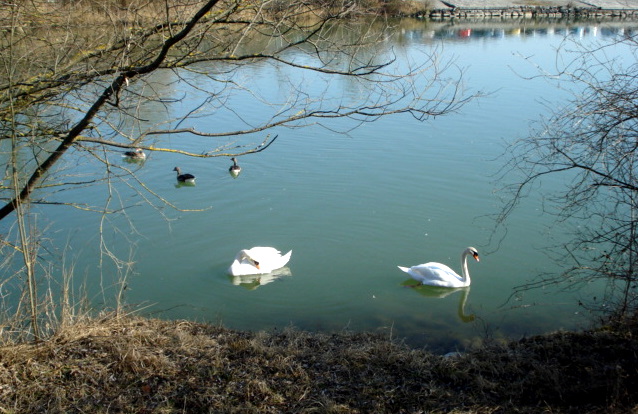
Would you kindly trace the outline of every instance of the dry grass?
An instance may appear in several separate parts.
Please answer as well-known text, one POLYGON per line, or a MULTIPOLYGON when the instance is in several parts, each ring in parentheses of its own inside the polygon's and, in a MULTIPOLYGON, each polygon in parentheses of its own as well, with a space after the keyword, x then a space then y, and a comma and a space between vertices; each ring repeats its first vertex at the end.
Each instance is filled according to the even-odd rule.
POLYGON ((37 344, 17 344, 0 349, 0 411, 5 412, 32 412, 71 413, 87 412, 168 413, 176 412, 335 413, 498 413, 622 413, 637 407, 638 363, 638 342, 633 329, 579 333, 559 333, 481 349, 455 358, 445 358, 370 334, 313 334, 292 329, 269 333, 250 333, 183 321, 167 321, 131 317, 93 320, 63 329, 47 341, 37 344))
MULTIPOLYGON (((356 0, 347 4, 352 4, 353 15, 381 15, 393 17, 402 17, 424 15, 432 8, 431 2, 427 1, 405 0, 356 0)), ((313 10, 339 10, 343 8, 344 1, 340 0, 308 0, 306 5, 313 5, 313 10)), ((280 0, 281 3, 287 3, 289 8, 291 3, 296 3, 285 0, 280 0)))
MULTIPOLYGON (((145 0, 83 0, 55 2, 44 0, 35 0, 20 3, 20 9, 0 8, 0 27, 6 26, 14 17, 18 18, 21 26, 54 26, 61 27, 96 26, 128 25, 137 27, 156 24, 165 20, 168 12, 171 21, 178 21, 189 18, 203 5, 203 1, 179 0, 171 0, 167 2, 156 2, 145 0)), ((332 13, 350 8, 352 15, 367 14, 389 15, 398 17, 416 15, 432 8, 431 2, 415 0, 358 0, 346 2, 342 0, 306 0, 301 2, 286 0, 273 0, 263 3, 263 10, 279 12, 289 12, 295 8, 302 10, 312 10, 314 14, 319 14, 323 11, 332 13)), ((260 9, 260 2, 240 1, 238 10, 247 10, 260 9)), ((224 0, 214 10, 227 10, 233 8, 236 0, 224 0)))
POLYGON ((380 4, 379 10, 390 16, 397 17, 422 16, 427 14, 434 7, 430 1, 391 0, 389 1, 381 1, 380 4))

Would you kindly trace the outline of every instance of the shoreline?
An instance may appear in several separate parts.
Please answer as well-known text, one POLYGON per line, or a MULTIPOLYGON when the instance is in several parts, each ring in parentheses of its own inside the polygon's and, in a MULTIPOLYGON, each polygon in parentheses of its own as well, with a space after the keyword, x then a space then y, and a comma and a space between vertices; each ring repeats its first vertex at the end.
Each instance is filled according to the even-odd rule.
POLYGON ((44 342, 3 345, 0 357, 0 411, 15 413, 41 412, 56 413, 112 412, 143 413, 344 413, 442 413, 473 414, 504 413, 535 414, 540 412, 557 414, 590 413, 622 414, 638 411, 638 396, 634 391, 638 382, 638 327, 635 319, 622 326, 604 325, 594 330, 577 333, 561 332, 529 337, 503 344, 492 343, 451 357, 435 355, 424 349, 411 348, 399 339, 368 333, 339 332, 323 334, 300 331, 293 327, 269 332, 247 332, 182 320, 171 321, 109 314, 68 324, 44 342))
POLYGON ((427 16, 417 14, 415 17, 426 17, 431 20, 436 21, 459 19, 510 19, 514 20, 519 19, 524 19, 528 20, 537 19, 570 19, 574 20, 585 19, 638 20, 638 10, 600 10, 551 8, 553 9, 522 7, 520 8, 496 9, 463 9, 445 10, 437 9, 429 11, 427 16))
POLYGON ((520 4, 515 1, 491 0, 459 0, 455 1, 427 0, 423 3, 430 5, 427 11, 416 13, 413 17, 429 19, 435 21, 461 19, 484 19, 488 20, 497 19, 509 20, 514 19, 570 19, 575 20, 586 19, 638 20, 638 0, 628 0, 622 3, 615 0, 596 0, 591 2, 552 0, 541 0, 520 4))

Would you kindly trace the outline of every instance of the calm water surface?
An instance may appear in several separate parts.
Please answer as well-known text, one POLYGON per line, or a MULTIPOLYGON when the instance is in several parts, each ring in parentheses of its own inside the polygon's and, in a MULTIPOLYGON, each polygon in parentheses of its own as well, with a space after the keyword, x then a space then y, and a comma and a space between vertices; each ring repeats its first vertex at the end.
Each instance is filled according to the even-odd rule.
MULTIPOLYGON (((293 326, 315 331, 370 330, 406 339, 412 344, 444 352, 480 342, 485 336, 512 338, 564 328, 582 327, 587 321, 576 301, 592 292, 533 291, 512 299, 513 287, 529 282, 542 272, 560 271, 560 265, 549 261, 541 250, 562 237, 563 230, 541 213, 541 189, 529 197, 508 221, 507 232, 495 232, 491 216, 499 211, 497 172, 504 161, 502 144, 527 134, 531 122, 548 113, 544 101, 561 101, 567 94, 542 80, 525 80, 522 76, 536 73, 525 57, 551 69, 556 59, 556 49, 567 37, 585 42, 605 40, 625 29, 591 24, 575 27, 496 27, 432 26, 413 21, 402 23, 388 43, 403 56, 416 56, 436 45, 444 58, 453 57, 464 70, 466 87, 492 93, 464 107, 460 112, 421 123, 402 114, 365 124, 345 135, 319 126, 272 131, 280 137, 265 152, 238 158, 243 170, 237 180, 228 175, 228 158, 194 159, 166 153, 152 153, 137 173, 158 194, 182 209, 205 209, 201 212, 180 212, 169 208, 153 209, 140 203, 142 198, 122 185, 113 196, 129 207, 124 215, 109 217, 104 224, 104 233, 113 251, 133 263, 125 295, 127 302, 144 306, 143 314, 220 323, 232 328, 255 330, 293 326), (459 254, 469 244, 481 251, 481 263, 470 263, 472 288, 458 291, 404 288, 407 278, 396 266, 440 261, 460 272, 459 254), (287 273, 276 278, 234 279, 225 274, 237 250, 260 245, 293 251, 287 273), (177 187, 172 169, 177 165, 198 176, 195 187, 177 187), (135 245, 129 257, 128 243, 135 245)), ((111 287, 112 261, 99 261, 97 215, 55 208, 58 241, 73 246, 68 261, 75 263, 76 274, 90 286, 111 287)), ((261 62, 249 65, 240 74, 242 82, 270 96, 278 95, 289 70, 261 62)), ((219 115, 190 121, 206 131, 224 127, 237 120, 221 109, 219 115)), ((231 104, 246 119, 259 118, 261 109, 247 96, 237 96, 231 104)), ((186 93, 185 109, 202 97, 174 81, 171 72, 159 75, 178 97, 186 93)), ((335 95, 363 93, 354 84, 342 83, 328 87, 335 95)), ((304 85, 320 90, 326 86, 305 72, 304 85)), ((164 115, 164 108, 146 108, 149 123, 164 115)), ((84 198, 105 198, 103 190, 81 189, 84 198)), ((188 138, 183 147, 201 148, 201 143, 188 138)), ((206 79, 194 79, 200 86, 213 88, 206 79)), ((169 136, 172 143, 186 138, 169 136)), ((102 295, 91 298, 100 303, 102 295)))

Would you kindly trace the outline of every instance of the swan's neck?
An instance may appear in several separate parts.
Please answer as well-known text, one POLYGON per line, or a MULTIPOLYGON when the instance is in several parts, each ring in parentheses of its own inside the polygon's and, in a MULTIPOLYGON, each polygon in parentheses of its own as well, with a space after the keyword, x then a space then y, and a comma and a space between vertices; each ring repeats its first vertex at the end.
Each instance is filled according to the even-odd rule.
POLYGON ((469 285, 471 281, 470 276, 469 269, 468 271, 467 257, 469 253, 466 251, 464 251, 461 257, 461 263, 462 275, 463 281, 466 286, 469 285))

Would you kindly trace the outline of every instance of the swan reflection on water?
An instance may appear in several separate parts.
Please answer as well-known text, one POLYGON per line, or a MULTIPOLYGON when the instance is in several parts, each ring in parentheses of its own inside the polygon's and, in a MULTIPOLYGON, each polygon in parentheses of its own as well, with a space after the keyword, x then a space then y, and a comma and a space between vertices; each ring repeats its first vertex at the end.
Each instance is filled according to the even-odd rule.
POLYGON ((461 292, 457 311, 458 316, 461 321, 467 323, 475 320, 475 314, 465 314, 465 308, 466 302, 470 291, 470 287, 455 288, 435 287, 436 286, 421 285, 413 286, 413 281, 410 279, 402 283, 403 286, 411 288, 423 296, 431 298, 437 298, 442 299, 456 292, 461 292))
POLYGON ((243 287, 249 290, 254 290, 261 286, 268 284, 286 276, 292 276, 291 270, 287 267, 283 267, 266 274, 256 274, 235 276, 229 275, 229 277, 233 285, 243 287))

